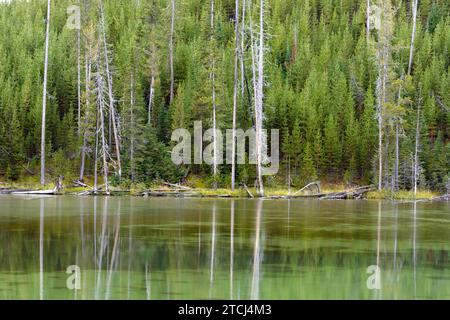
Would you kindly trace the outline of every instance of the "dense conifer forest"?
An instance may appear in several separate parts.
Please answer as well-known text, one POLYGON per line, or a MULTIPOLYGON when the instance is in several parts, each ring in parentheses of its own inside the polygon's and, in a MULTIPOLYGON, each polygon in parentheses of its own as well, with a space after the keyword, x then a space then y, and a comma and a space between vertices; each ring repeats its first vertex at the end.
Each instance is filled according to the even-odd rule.
POLYGON ((62 174, 68 180, 92 181, 96 177, 96 184, 150 184, 156 181, 179 182, 192 176, 201 177, 207 187, 230 187, 233 183, 253 185, 259 176, 256 165, 173 165, 170 156, 172 131, 178 127, 193 131, 195 121, 203 121, 203 129, 259 128, 280 130, 280 170, 276 176, 264 177, 264 184, 301 186, 313 180, 375 185, 381 189, 408 189, 419 188, 444 191, 450 187, 450 2, 446 0, 207 0, 33 0, 27 1, 15 0, 0 5, 0 181, 15 181, 34 176, 38 182, 42 161, 45 157, 44 182, 49 183, 62 174), (71 27, 78 11, 81 17, 79 29, 71 27), (42 145, 43 103, 45 107, 44 145, 42 145))

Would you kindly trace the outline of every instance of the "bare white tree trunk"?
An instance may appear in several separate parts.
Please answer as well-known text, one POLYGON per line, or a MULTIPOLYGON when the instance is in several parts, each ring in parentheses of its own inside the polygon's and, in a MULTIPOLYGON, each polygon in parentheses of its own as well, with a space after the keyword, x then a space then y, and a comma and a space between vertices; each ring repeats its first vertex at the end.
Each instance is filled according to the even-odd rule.
MULTIPOLYGON (((113 82, 112 75, 110 71, 109 62, 108 52, 106 38, 106 33, 104 13, 103 3, 101 1, 100 5, 101 17, 102 39, 104 51, 105 68, 107 81, 108 85, 109 107, 110 111, 110 120, 112 121, 112 125, 116 155, 118 169, 117 173, 120 179, 122 172, 120 150, 120 142, 118 134, 117 124, 116 123, 117 119, 114 105, 115 101, 113 93, 113 82)), ((101 47, 99 44, 99 51, 101 47)))
POLYGON ((419 165, 418 152, 420 140, 420 104, 418 105, 417 116, 415 144, 414 165, 414 197, 418 196, 417 195, 417 190, 419 170, 419 165))
POLYGON ((45 184, 45 153, 46 141, 45 137, 46 129, 46 113, 47 91, 48 62, 49 41, 50 33, 50 24, 51 4, 51 0, 48 0, 47 5, 46 33, 45 48, 44 74, 43 87, 42 110, 42 114, 41 137, 41 177, 40 181, 42 186, 46 185, 45 184))
POLYGON ((85 163, 86 154, 87 140, 87 134, 88 130, 87 128, 87 124, 89 120, 90 96, 90 92, 91 70, 91 52, 90 46, 86 55, 85 70, 85 96, 86 94, 85 101, 86 112, 85 117, 85 123, 86 127, 84 129, 83 136, 83 140, 81 152, 81 161, 79 181, 84 181, 85 163))
POLYGON ((257 91, 255 107, 256 141, 257 174, 259 191, 259 196, 264 196, 264 188, 262 174, 262 153, 263 147, 262 145, 263 141, 262 124, 263 118, 264 78, 264 49, 265 51, 264 42, 264 0, 260 0, 260 15, 259 38, 258 52, 257 63, 258 68, 257 91))
POLYGON ((152 75, 150 85, 149 101, 148 108, 148 125, 151 125, 151 118, 152 108, 154 93, 154 83, 155 79, 154 75, 152 75))
POLYGON ((175 0, 171 0, 171 27, 170 31, 169 50, 170 70, 170 104, 174 103, 173 102, 174 96, 174 74, 173 47, 174 29, 175 9, 175 0))
POLYGON ((94 192, 95 194, 98 190, 98 156, 99 130, 99 108, 97 104, 96 109, 96 120, 95 139, 95 144, 94 163, 94 192))
POLYGON ((78 110, 77 114, 78 134, 80 137, 81 133, 81 75, 80 56, 81 52, 80 48, 81 44, 80 29, 78 29, 77 32, 77 110, 78 110))
POLYGON ((383 105, 382 90, 382 86, 383 76, 379 74, 379 78, 377 82, 377 100, 378 98, 377 107, 378 132, 378 158, 379 162, 378 166, 378 190, 381 191, 382 189, 382 185, 383 177, 382 179, 383 163, 383 153, 382 149, 383 131, 383 105))
MULTIPOLYGON (((105 115, 105 104, 103 98, 104 97, 100 97, 99 105, 100 115, 100 119, 101 141, 101 149, 103 164, 103 175, 106 193, 110 192, 109 191, 108 178, 108 171, 107 150, 107 143, 105 133, 105 121, 104 123, 105 115)), ((103 81, 102 79, 99 81, 103 81)))
POLYGON ((396 123, 396 127, 395 140, 396 140, 395 147, 395 162, 394 175, 394 179, 393 186, 394 190, 398 190, 399 188, 399 143, 399 125, 400 124, 396 123))
POLYGON ((135 103, 134 92, 134 78, 133 73, 131 73, 130 94, 130 131, 131 135, 130 140, 130 166, 131 180, 134 181, 135 177, 134 156, 135 143, 134 128, 135 124, 134 117, 134 107, 135 103))
POLYGON ((370 36, 370 0, 367 0, 366 15, 366 37, 367 41, 369 40, 370 36))
MULTIPOLYGON (((238 67, 239 45, 239 0, 236 0, 235 7, 235 46, 234 69, 234 75, 233 110, 232 147, 232 167, 231 184, 231 188, 234 192, 235 188, 236 165, 235 161, 236 155, 236 128, 237 106, 237 102, 238 80, 238 67)), ((241 75, 243 78, 243 53, 242 51, 241 62, 241 75)), ((243 45, 241 45, 241 49, 243 49, 243 45)), ((243 87, 243 81, 242 83, 242 89, 243 87)))
POLYGON ((242 12, 241 33, 241 42, 240 55, 241 75, 241 95, 243 100, 244 98, 244 86, 245 80, 244 82, 245 74, 245 42, 244 44, 245 38, 245 24, 246 4, 246 0, 243 0, 242 5, 242 12))
MULTIPOLYGON (((212 98, 213 120, 213 143, 214 147, 213 164, 213 173, 214 181, 213 185, 214 189, 217 189, 217 176, 218 172, 217 159, 217 136, 216 132, 217 128, 216 113, 216 104, 215 81, 215 61, 214 52, 215 48, 211 47, 211 49, 213 52, 212 63, 212 67, 211 71, 210 76, 212 83, 212 98)), ((211 26, 210 24, 211 32, 211 43, 213 43, 214 35, 214 0, 211 0, 211 11, 210 15, 211 19, 211 26)))
MULTIPOLYGON (((388 95, 387 90, 389 78, 390 49, 393 30, 393 26, 392 9, 390 0, 381 2, 381 16, 382 20, 378 32, 377 57, 378 76, 376 88, 377 102, 378 135, 378 156, 379 160, 378 169, 378 190, 382 190, 383 186, 383 150, 382 146, 383 140, 384 118, 384 106, 388 101, 388 95)), ((387 138, 385 142, 389 142, 387 138)))
POLYGON ((413 21, 413 26, 411 39, 410 50, 410 54, 408 68, 408 76, 411 72, 413 60, 414 50, 414 45, 416 29, 417 14, 418 4, 418 0, 412 0, 413 21))
MULTIPOLYGON (((109 193, 108 174, 108 146, 106 136, 105 123, 106 109, 106 105, 104 97, 105 90, 105 86, 103 73, 103 69, 100 61, 100 57, 98 57, 97 62, 97 77, 96 81, 97 89, 97 102, 99 113, 99 121, 100 127, 98 131, 100 131, 101 149, 100 148, 103 164, 103 176, 105 187, 106 193, 109 193)), ((98 46, 100 50, 101 44, 100 33, 99 37, 98 46)))

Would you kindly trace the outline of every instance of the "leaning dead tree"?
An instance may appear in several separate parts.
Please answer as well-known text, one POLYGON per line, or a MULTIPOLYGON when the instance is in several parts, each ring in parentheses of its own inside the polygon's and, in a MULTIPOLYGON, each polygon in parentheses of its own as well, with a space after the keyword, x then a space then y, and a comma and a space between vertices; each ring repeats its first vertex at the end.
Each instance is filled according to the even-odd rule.
POLYGON ((46 113, 47 91, 48 64, 49 39, 50 35, 50 24, 51 4, 51 0, 48 0, 47 5, 46 31, 45 50, 44 73, 43 87, 42 110, 41 138, 41 177, 40 181, 42 186, 46 185, 45 184, 45 153, 46 141, 45 137, 46 129, 46 113))

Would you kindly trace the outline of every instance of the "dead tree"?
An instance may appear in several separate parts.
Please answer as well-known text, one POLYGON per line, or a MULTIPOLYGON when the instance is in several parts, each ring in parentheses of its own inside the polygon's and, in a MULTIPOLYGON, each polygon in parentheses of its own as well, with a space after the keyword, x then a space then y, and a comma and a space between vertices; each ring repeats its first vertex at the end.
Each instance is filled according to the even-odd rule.
POLYGON ((367 0, 366 11, 366 40, 369 41, 370 35, 370 9, 370 0, 367 0))
POLYGON ((170 106, 173 102, 174 96, 174 63, 173 54, 174 30, 175 10, 175 0, 171 0, 171 23, 170 34, 169 45, 170 75, 170 106))
POLYGON ((418 196, 417 195, 417 190, 419 170, 419 162, 418 155, 420 139, 420 101, 417 108, 416 133, 415 138, 415 143, 414 164, 414 197, 418 196))
MULTIPOLYGON (((105 95, 106 87, 104 77, 104 73, 108 72, 102 67, 100 59, 98 54, 97 65, 96 84, 97 98, 97 102, 100 128, 97 132, 100 136, 101 143, 100 144, 100 151, 102 160, 103 178, 105 186, 106 192, 107 193, 109 192, 108 175, 108 146, 106 137, 105 122, 105 116, 108 116, 106 111, 107 107, 104 95, 105 95)), ((101 40, 99 37, 99 48, 101 48, 101 40)))
POLYGON ((150 84, 149 100, 148 107, 148 124, 150 127, 151 123, 151 117, 152 109, 154 94, 154 87, 155 77, 153 73, 152 74, 150 84))
POLYGON ((255 108, 256 143, 257 172, 258 185, 259 187, 259 195, 264 197, 264 188, 262 174, 262 163, 263 139, 262 124, 263 118, 264 78, 264 52, 265 48, 264 43, 264 0, 260 0, 260 14, 259 37, 259 42, 257 50, 257 74, 258 74, 256 87, 255 108))
POLYGON ((411 38, 410 51, 409 61, 408 68, 408 76, 411 72, 413 60, 414 48, 415 35, 416 31, 417 11, 418 7, 418 0, 412 0, 412 4, 413 22, 413 26, 411 38))
POLYGON ((81 66, 80 62, 81 48, 81 40, 80 29, 78 29, 77 32, 77 116, 78 132, 78 136, 81 136, 81 66))
POLYGON ((132 72, 131 70, 130 81, 130 135, 131 133, 130 142, 130 168, 131 180, 134 181, 135 177, 134 157, 135 149, 135 138, 134 134, 135 126, 134 109, 135 105, 134 81, 133 70, 132 72))
POLYGON ((378 33, 377 53, 376 55, 377 59, 378 75, 376 86, 377 104, 378 136, 378 161, 379 159, 378 168, 378 190, 383 189, 383 147, 382 149, 383 141, 384 117, 384 107, 388 100, 389 71, 391 55, 390 48, 391 50, 391 42, 393 31, 393 14, 390 0, 382 1, 381 16, 382 20, 378 33))
POLYGON ((86 152, 88 137, 88 128, 87 128, 89 120, 90 113, 89 108, 90 110, 90 89, 92 61, 90 43, 86 52, 85 65, 85 111, 86 109, 85 116, 85 127, 83 131, 83 139, 81 151, 81 161, 79 181, 84 181, 85 164, 86 152))
MULTIPOLYGON (((104 11, 103 4, 104 3, 100 2, 100 22, 103 48, 105 68, 106 75, 108 88, 109 105, 110 113, 110 118, 112 122, 112 126, 114 138, 114 142, 118 169, 117 173, 120 179, 122 172, 120 150, 120 141, 116 122, 118 118, 116 114, 114 105, 115 101, 113 93, 113 82, 112 75, 110 71, 108 52, 106 37, 106 33, 104 11)), ((99 51, 101 47, 99 43, 99 51)))
MULTIPOLYGON (((232 167, 231 184, 231 188, 234 192, 235 188, 236 163, 235 159, 236 157, 236 128, 237 106, 237 102, 238 80, 238 68, 239 46, 239 0, 236 0, 235 7, 235 41, 234 74, 234 81, 233 104, 233 111, 232 146, 232 167)), ((242 52, 241 63, 241 72, 243 77, 243 54, 242 52)), ((241 49, 243 51, 243 44, 241 49)), ((243 81, 242 86, 243 88, 243 81)))
POLYGON ((49 39, 50 37, 50 24, 51 4, 51 0, 48 0, 47 5, 46 31, 45 50, 44 73, 43 87, 42 110, 41 140, 41 177, 40 181, 42 186, 46 185, 45 184, 45 153, 46 141, 45 137, 46 129, 46 113, 47 91, 48 64, 49 39))
POLYGON ((215 60, 214 53, 215 47, 214 49, 215 44, 214 39, 214 0, 211 0, 211 11, 210 15, 211 21, 210 30, 211 34, 210 36, 212 55, 211 70, 210 74, 212 89, 212 94, 213 128, 213 146, 214 150, 213 161, 213 170, 214 184, 213 182, 214 189, 217 189, 217 176, 218 172, 217 159, 217 137, 216 106, 216 102, 215 79, 215 60))

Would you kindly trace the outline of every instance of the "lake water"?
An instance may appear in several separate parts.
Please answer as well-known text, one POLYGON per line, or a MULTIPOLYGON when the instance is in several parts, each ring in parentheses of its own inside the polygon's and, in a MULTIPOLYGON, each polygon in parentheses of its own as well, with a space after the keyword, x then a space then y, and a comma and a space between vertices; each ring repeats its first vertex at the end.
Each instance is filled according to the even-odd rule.
POLYGON ((450 203, 402 203, 367 201, 267 200, 234 200, 114 197, 25 197, 0 196, 0 299, 438 299, 450 299, 450 203))

